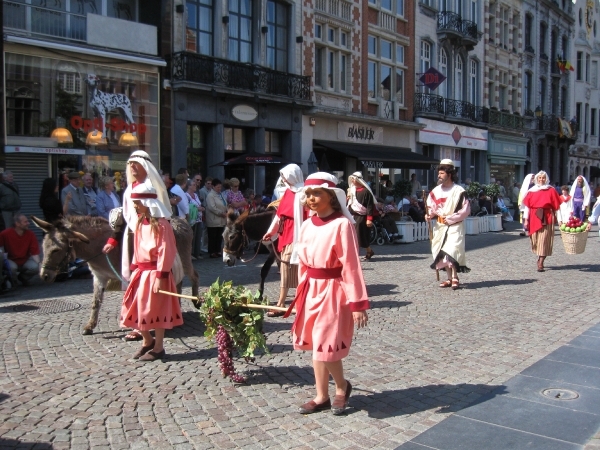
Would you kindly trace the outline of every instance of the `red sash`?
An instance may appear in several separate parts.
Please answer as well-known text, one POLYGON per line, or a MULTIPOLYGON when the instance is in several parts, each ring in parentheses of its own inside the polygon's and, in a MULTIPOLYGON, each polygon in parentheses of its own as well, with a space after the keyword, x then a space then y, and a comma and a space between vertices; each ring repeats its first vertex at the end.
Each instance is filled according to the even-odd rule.
POLYGON ((310 279, 331 279, 340 278, 342 273, 342 267, 328 268, 315 268, 309 267, 307 270, 307 275, 297 288, 296 295, 283 317, 286 318, 291 314, 294 305, 296 305, 296 317, 292 329, 294 329, 303 309, 308 292, 309 282, 310 279))
POLYGON ((157 268, 157 264, 156 260, 151 262, 141 262, 137 264, 131 264, 130 267, 131 272, 132 272, 137 269, 141 270, 139 271, 156 270, 157 268))

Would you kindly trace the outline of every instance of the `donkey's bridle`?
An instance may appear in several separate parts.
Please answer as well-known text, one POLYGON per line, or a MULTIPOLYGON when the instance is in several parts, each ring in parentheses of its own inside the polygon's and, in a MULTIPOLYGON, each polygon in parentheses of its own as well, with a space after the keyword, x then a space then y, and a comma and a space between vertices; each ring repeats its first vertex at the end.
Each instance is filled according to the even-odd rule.
POLYGON ((242 229, 241 234, 242 232, 242 238, 239 247, 235 250, 234 251, 223 248, 223 251, 226 253, 234 256, 241 259, 241 256, 243 252, 243 248, 247 245, 249 244, 249 239, 245 231, 245 229, 243 223, 241 225, 242 229))
POLYGON ((58 273, 59 274, 66 273, 70 273, 89 261, 103 254, 103 251, 87 260, 82 261, 78 263, 72 268, 68 268, 68 265, 73 248, 73 240, 69 239, 69 244, 68 248, 65 252, 65 255, 62 260, 58 263, 56 267, 51 267, 45 264, 41 264, 42 269, 50 270, 58 273), (67 264, 67 271, 61 271, 60 268, 65 266, 65 261, 67 264))

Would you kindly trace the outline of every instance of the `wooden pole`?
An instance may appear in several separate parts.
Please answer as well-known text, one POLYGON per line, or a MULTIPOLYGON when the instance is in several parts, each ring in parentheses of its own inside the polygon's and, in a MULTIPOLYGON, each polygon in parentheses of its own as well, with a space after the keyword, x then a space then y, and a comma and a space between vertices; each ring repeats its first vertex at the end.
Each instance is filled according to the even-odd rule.
MULTIPOLYGON (((239 304, 239 306, 243 306, 252 309, 259 309, 272 310, 286 312, 288 308, 268 305, 256 304, 239 304)), ((187 295, 179 294, 167 291, 159 290, 159 293, 173 296, 192 300, 201 301, 201 298, 187 295)), ((295 309, 291 312, 295 313, 295 309)))

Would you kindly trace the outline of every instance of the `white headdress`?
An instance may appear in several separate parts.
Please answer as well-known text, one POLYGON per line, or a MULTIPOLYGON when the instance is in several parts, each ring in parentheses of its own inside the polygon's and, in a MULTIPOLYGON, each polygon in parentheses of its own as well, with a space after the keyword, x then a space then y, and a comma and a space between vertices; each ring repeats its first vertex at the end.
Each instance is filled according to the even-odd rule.
POLYGON ((525 196, 529 190, 529 186, 531 182, 531 180, 534 175, 533 173, 529 173, 524 179, 521 186, 519 193, 517 205, 520 206, 525 196))
POLYGON ((583 186, 582 188, 584 196, 583 206, 586 207, 590 204, 591 195, 591 191, 589 185, 587 181, 584 176, 578 175, 572 185, 570 191, 570 195, 572 199, 574 196, 575 190, 577 186, 577 180, 580 176, 581 177, 583 181, 583 186))
POLYGON ((148 178, 144 183, 139 183, 132 189, 131 196, 131 201, 140 201, 145 206, 149 208, 150 216, 154 218, 167 218, 171 216, 171 210, 166 207, 163 203, 158 200, 157 192, 148 178))
MULTIPOLYGON (((289 164, 280 170, 281 180, 285 179, 285 188, 281 196, 282 198, 287 189, 295 193, 301 192, 304 185, 304 179, 303 174, 299 166, 295 164, 289 164)), ((295 244, 299 236, 304 217, 303 206, 299 201, 295 201, 293 206, 294 216, 294 222, 293 243, 295 244)), ((298 264, 299 260, 297 255, 296 246, 293 246, 290 261, 291 264, 298 264)))
POLYGON ((355 221, 348 209, 346 205, 346 197, 345 192, 341 189, 336 187, 338 183, 338 179, 334 175, 324 172, 317 172, 308 176, 305 181, 302 195, 300 197, 300 202, 305 205, 306 199, 306 195, 305 193, 307 189, 324 188, 333 191, 335 194, 341 207, 341 211, 344 216, 349 219, 353 225, 355 221))
MULTIPOLYGON (((128 163, 132 161, 138 162, 145 169, 148 178, 155 189, 159 200, 164 205, 166 209, 170 209, 170 204, 167 190, 162 179, 155 166, 154 166, 148 153, 142 150, 136 150, 129 156, 128 163)), ((131 172, 130 166, 128 164, 126 169, 127 175, 128 188, 136 181, 131 172)), ((171 215, 165 217, 170 219, 171 215)))
POLYGON ((348 177, 349 191, 350 197, 346 203, 351 205, 356 195, 356 187, 352 181, 355 180, 369 191, 373 199, 373 205, 377 204, 377 201, 371 189, 364 179, 362 174, 359 170, 348 177))
POLYGON ((535 175, 534 182, 534 186, 531 187, 528 192, 536 192, 540 190, 545 190, 551 188, 550 181, 548 175, 545 171, 541 171, 536 174, 535 175), (540 177, 541 176, 545 176, 546 180, 544 184, 542 184, 538 183, 538 177, 540 177))

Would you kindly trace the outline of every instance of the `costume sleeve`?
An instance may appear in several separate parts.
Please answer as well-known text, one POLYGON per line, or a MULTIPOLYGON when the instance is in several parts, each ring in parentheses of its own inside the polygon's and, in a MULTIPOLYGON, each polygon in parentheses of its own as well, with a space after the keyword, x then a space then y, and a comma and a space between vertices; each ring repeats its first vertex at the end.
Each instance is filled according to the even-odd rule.
POLYGON ((270 236, 272 236, 276 234, 279 228, 280 222, 280 217, 276 214, 275 213, 273 220, 266 233, 270 236))
POLYGON ((359 259, 359 253, 358 242, 354 226, 345 218, 341 223, 339 231, 334 247, 335 254, 342 265, 342 287, 346 295, 351 312, 368 310, 370 307, 361 266, 359 259))
POLYGON ((161 272, 156 275, 160 278, 167 278, 172 268, 176 256, 177 250, 174 234, 171 224, 164 219, 160 219, 159 224, 158 246, 157 259, 157 272, 161 272))
POLYGON ((465 220, 470 214, 470 203, 466 197, 466 196, 463 192, 462 196, 462 207, 456 212, 446 217, 446 222, 451 225, 458 223, 465 220))
POLYGON ((551 194, 551 206, 554 211, 558 210, 560 207, 561 201, 559 196, 554 189, 551 189, 552 193, 551 194))
POLYGON ((427 197, 427 199, 425 207, 425 212, 424 212, 426 215, 429 214, 433 216, 435 215, 435 207, 433 191, 431 191, 427 197))
POLYGON ((593 207, 590 217, 588 219, 591 224, 595 223, 600 215, 600 199, 598 200, 597 200, 593 207))

